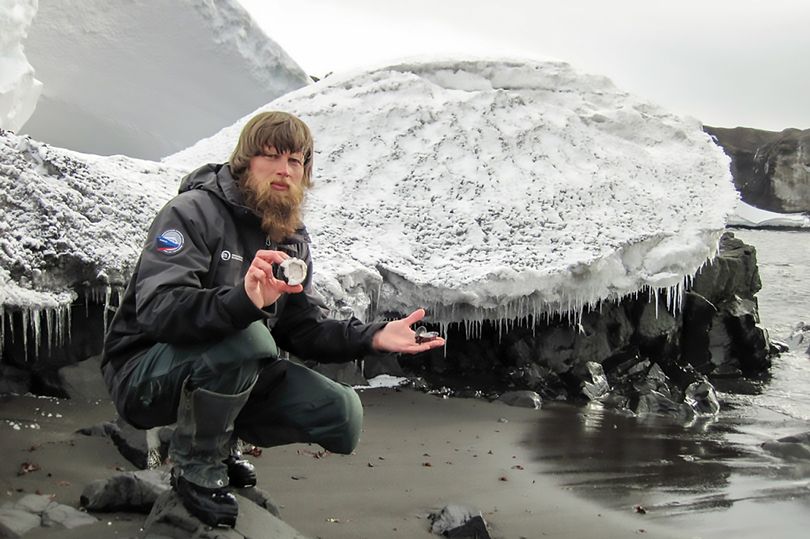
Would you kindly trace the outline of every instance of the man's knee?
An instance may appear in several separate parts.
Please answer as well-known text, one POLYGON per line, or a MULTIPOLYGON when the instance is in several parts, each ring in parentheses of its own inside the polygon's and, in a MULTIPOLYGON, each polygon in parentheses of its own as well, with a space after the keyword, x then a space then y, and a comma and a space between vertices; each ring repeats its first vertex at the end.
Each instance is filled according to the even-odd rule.
POLYGON ((241 392, 255 381, 261 369, 278 356, 278 349, 273 338, 265 326, 259 322, 255 322, 246 328, 229 336, 205 351, 202 355, 201 360, 194 368, 191 377, 193 385, 220 393, 231 394, 241 392))
POLYGON ((330 435, 320 441, 320 445, 331 452, 345 454, 349 454, 357 447, 362 429, 363 417, 363 408, 359 397, 353 389, 347 386, 341 386, 341 391, 337 392, 333 406, 334 416, 334 422, 330 429, 330 435))

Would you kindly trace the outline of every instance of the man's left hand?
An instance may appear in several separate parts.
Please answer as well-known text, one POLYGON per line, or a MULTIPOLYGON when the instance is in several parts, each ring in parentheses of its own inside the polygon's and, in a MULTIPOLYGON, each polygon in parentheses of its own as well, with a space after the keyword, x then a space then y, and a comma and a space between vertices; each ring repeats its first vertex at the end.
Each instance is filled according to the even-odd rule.
POLYGON ((411 326, 425 317, 426 313, 424 309, 418 309, 405 318, 390 322, 374 335, 372 343, 375 350, 380 351, 413 354, 427 351, 445 345, 445 339, 438 337, 428 342, 416 343, 416 335, 411 326))

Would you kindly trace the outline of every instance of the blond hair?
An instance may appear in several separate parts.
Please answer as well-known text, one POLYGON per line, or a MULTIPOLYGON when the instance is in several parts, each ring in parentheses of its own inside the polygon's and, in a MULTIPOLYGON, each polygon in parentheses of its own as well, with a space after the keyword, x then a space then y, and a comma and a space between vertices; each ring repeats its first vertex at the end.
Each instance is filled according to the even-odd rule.
POLYGON ((279 152, 301 152, 304 156, 304 174, 302 182, 305 187, 311 187, 312 160, 314 143, 309 128, 303 121, 291 114, 279 111, 269 111, 260 113, 251 118, 243 128, 236 146, 229 160, 231 171, 235 178, 241 179, 245 172, 249 167, 251 158, 264 153, 271 146, 279 152))

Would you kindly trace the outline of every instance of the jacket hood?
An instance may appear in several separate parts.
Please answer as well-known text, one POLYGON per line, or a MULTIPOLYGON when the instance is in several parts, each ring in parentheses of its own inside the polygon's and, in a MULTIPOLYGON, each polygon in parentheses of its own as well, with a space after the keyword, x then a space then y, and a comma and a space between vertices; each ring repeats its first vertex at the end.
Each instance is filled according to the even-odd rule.
MULTIPOLYGON (((181 179, 178 193, 182 193, 198 189, 207 191, 221 200, 231 209, 238 218, 255 222, 256 226, 260 226, 260 218, 249 208, 245 205, 243 197, 236 180, 231 174, 229 164, 207 164, 193 171, 181 179)), ((301 242, 310 243, 310 238, 306 229, 303 224, 294 234, 281 243, 294 243, 301 242)))
POLYGON ((244 207, 243 198, 235 180, 230 173, 229 165, 225 164, 206 164, 190 173, 181 179, 178 192, 182 193, 196 189, 202 189, 210 192, 224 201, 234 206, 244 207))

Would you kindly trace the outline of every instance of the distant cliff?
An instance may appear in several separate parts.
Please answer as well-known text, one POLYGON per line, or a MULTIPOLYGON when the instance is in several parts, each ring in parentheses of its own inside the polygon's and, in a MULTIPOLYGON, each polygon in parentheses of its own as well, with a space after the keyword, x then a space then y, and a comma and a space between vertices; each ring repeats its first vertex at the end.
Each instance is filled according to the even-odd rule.
POLYGON ((731 170, 735 184, 745 202, 759 208, 777 212, 810 212, 810 130, 786 129, 780 132, 775 132, 739 127, 731 129, 704 126, 705 131, 715 137, 731 159, 731 170))

